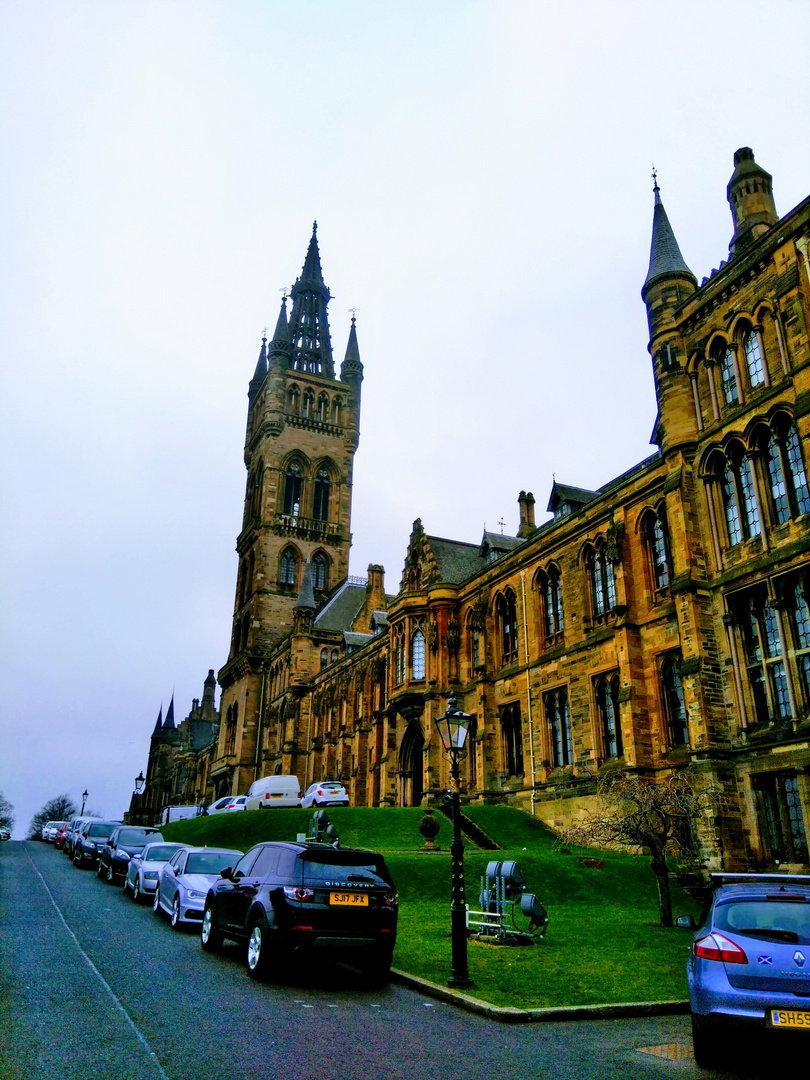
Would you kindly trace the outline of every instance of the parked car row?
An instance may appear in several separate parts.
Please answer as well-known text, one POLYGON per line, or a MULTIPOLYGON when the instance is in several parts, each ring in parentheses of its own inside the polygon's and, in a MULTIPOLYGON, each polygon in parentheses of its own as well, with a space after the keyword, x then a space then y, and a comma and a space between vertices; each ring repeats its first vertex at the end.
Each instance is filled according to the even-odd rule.
POLYGON ((174 821, 195 817, 201 814, 214 815, 248 810, 265 809, 273 807, 306 807, 349 806, 349 796, 344 786, 337 781, 323 781, 311 784, 303 795, 297 777, 290 775, 276 775, 256 780, 244 795, 231 795, 221 797, 207 807, 194 805, 165 807, 161 814, 160 825, 168 824, 174 821))
POLYGON ((311 958, 349 961, 372 984, 379 985, 388 979, 395 942, 398 912, 397 892, 382 855, 367 850, 344 848, 313 842, 263 842, 244 853, 236 849, 194 846, 166 841, 158 829, 95 819, 73 819, 66 832, 65 847, 76 867, 95 866, 98 877, 112 885, 120 884, 137 904, 151 900, 154 913, 168 919, 172 928, 199 927, 201 948, 208 952, 217 950, 226 938, 242 945, 246 972, 253 978, 263 978, 282 962, 305 963, 311 958))
POLYGON ((47 822, 42 826, 41 833, 41 839, 47 842, 54 843, 56 840, 58 831, 69 823, 65 821, 52 821, 47 822))

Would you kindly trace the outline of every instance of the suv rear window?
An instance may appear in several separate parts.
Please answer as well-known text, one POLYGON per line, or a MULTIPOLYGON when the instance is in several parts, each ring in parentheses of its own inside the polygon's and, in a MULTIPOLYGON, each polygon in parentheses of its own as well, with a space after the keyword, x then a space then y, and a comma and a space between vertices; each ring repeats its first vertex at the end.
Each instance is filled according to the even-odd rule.
POLYGON ((810 903, 799 901, 752 899, 719 904, 715 910, 713 925, 720 930, 728 930, 744 936, 775 942, 783 942, 789 944, 810 944, 810 903))
POLYGON ((333 851, 324 852, 306 851, 297 856, 303 863, 303 880, 305 884, 336 884, 341 885, 353 882, 365 882, 380 886, 394 887, 383 860, 371 853, 333 851))
POLYGON ((89 827, 86 835, 92 837, 105 837, 109 836, 115 827, 115 825, 94 824, 89 827))

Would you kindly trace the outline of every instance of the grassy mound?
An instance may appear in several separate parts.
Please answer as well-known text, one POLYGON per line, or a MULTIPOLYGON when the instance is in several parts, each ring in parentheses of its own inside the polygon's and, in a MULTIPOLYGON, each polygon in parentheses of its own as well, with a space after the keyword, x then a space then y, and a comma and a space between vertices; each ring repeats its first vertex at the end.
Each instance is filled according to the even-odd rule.
MULTIPOLYGON (((477 909, 481 877, 490 859, 515 859, 528 885, 550 912, 551 923, 546 937, 527 947, 500 948, 471 941, 468 950, 473 995, 496 1004, 521 1008, 684 998, 686 994, 685 962, 690 936, 679 930, 659 927, 655 884, 647 857, 579 850, 561 852, 550 829, 520 810, 504 806, 473 806, 464 811, 503 848, 498 852, 485 852, 466 842, 465 873, 468 907, 477 909), (596 854, 604 865, 594 867, 581 859, 596 854)), ((417 826, 423 812, 418 808, 336 808, 328 811, 344 846, 366 847, 384 852, 401 897, 400 918, 395 967, 443 984, 450 971, 450 822, 440 814, 439 851, 425 853, 417 826)), ((239 812, 175 823, 161 830, 168 840, 246 849, 263 840, 290 840, 307 831, 313 814, 310 810, 280 808, 265 811, 239 812)), ((677 914, 698 914, 695 903, 673 888, 673 900, 677 914)))

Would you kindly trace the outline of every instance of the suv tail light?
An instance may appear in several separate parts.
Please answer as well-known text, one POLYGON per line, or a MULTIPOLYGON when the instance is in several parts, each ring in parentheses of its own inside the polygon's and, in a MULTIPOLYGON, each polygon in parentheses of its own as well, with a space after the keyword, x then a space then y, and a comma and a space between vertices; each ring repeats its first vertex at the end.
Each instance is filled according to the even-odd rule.
POLYGON ((397 903, 397 894, 395 893, 388 892, 384 894, 384 900, 387 906, 395 906, 397 903))
POLYGON ((700 939, 694 943, 694 952, 696 956, 704 959, 735 964, 748 964, 748 959, 744 951, 732 941, 719 932, 714 932, 700 939))
POLYGON ((311 888, 285 886, 283 890, 286 898, 301 902, 305 902, 314 899, 314 892, 311 888))

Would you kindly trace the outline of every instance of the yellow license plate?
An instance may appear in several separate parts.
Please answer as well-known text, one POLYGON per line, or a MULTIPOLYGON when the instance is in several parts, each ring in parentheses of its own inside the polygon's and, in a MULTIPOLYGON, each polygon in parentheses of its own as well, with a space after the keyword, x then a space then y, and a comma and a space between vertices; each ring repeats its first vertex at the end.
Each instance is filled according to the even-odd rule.
POLYGON ((795 1029, 802 1029, 810 1031, 810 1012, 779 1009, 781 1010, 771 1010, 770 1016, 771 1024, 774 1028, 795 1029))
POLYGON ((364 894, 351 893, 345 892, 336 893, 332 892, 330 896, 330 902, 332 905, 345 906, 368 906, 368 896, 364 894))

